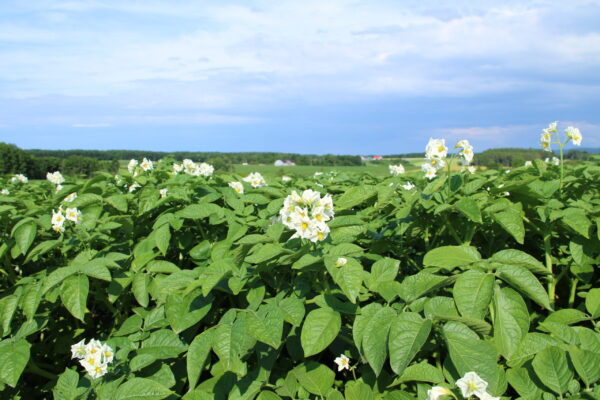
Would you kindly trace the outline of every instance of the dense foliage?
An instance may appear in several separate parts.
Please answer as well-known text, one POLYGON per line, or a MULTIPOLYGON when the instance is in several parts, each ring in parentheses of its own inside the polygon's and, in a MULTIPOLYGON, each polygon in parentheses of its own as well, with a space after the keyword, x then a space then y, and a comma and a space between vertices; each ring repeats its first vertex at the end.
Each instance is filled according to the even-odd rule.
POLYGON ((455 380, 473 371, 486 381, 489 395, 528 399, 599 399, 600 377, 600 292, 597 267, 600 251, 600 167, 589 163, 574 167, 565 164, 563 178, 558 167, 535 159, 531 166, 502 171, 443 173, 431 180, 403 175, 385 178, 324 174, 313 178, 253 185, 233 175, 205 177, 171 173, 172 165, 159 165, 119 177, 103 172, 88 180, 65 181, 57 194, 52 183, 4 183, 10 194, 0 195, 0 280, 0 392, 2 398, 109 399, 349 399, 424 399, 432 386, 449 388, 461 399, 455 380), (285 200, 295 190, 301 195, 306 188, 332 195, 334 216, 326 224, 330 231, 324 240, 289 239, 295 233, 278 220, 285 200), (94 343, 90 349, 115 349, 106 372, 95 372, 77 359, 84 343, 94 343), (61 208, 65 210, 64 232, 54 231, 61 208))
MULTIPOLYGON (((535 159, 543 160, 549 156, 548 152, 540 149, 506 148, 497 148, 483 151, 475 155, 475 164, 491 167, 504 166, 509 166, 518 167, 523 166, 525 162, 535 159)), ((565 152, 564 157, 566 159, 589 160, 591 156, 586 152, 578 150, 572 150, 565 152)))

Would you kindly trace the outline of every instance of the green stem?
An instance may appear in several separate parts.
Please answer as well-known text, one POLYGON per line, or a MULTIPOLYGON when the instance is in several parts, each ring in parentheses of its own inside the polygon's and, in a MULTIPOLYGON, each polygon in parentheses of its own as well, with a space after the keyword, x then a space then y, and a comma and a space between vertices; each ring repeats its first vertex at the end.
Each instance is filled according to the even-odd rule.
POLYGON ((564 145, 563 143, 559 143, 560 159, 560 190, 562 193, 564 174, 564 166, 563 151, 564 145))
POLYGON ((32 373, 36 375, 41 376, 50 380, 54 380, 57 376, 56 375, 44 370, 37 366, 34 362, 30 360, 27 367, 27 372, 32 373))
POLYGON ((553 269, 551 253, 550 232, 547 232, 544 236, 544 240, 545 260, 547 269, 551 276, 551 278, 548 284, 548 294, 551 307, 554 307, 555 293, 556 280, 553 274, 553 269))
POLYGON ((574 304, 578 281, 577 279, 574 279, 571 284, 571 288, 568 302, 569 306, 569 308, 572 308, 574 304))
POLYGON ((461 245, 463 242, 454 228, 450 222, 449 218, 447 216, 446 218, 446 226, 447 226, 452 237, 456 240, 458 245, 461 245))

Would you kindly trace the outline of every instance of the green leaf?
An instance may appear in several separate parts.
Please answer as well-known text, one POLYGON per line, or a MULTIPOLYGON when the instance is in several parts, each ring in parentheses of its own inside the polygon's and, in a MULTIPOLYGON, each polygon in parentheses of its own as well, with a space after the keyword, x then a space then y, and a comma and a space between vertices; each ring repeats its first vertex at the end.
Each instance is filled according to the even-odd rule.
POLYGON ((166 224, 161 225, 158 229, 154 230, 152 234, 154 238, 156 246, 163 255, 167 255, 166 254, 169 248, 171 236, 170 228, 168 223, 164 223, 166 224))
POLYGON ((527 333, 517 348, 515 352, 513 352, 512 356, 508 363, 509 366, 516 367, 520 366, 540 351, 551 346, 558 345, 558 341, 549 335, 535 332, 533 333, 527 333))
POLYGON ((27 220, 26 222, 19 224, 13 232, 13 236, 22 254, 25 255, 33 242, 35 238, 37 231, 37 225, 34 220, 27 220))
POLYGON ((137 302, 143 307, 147 307, 149 303, 148 284, 149 286, 150 277, 147 273, 139 272, 134 276, 132 283, 132 291, 137 302))
POLYGON ((494 340, 499 353, 509 360, 521 341, 528 332, 530 322, 526 304, 522 298, 517 292, 510 288, 502 288, 496 287, 494 298, 494 307, 495 311, 494 326, 494 340))
POLYGON ((28 320, 32 320, 33 319, 41 301, 42 295, 42 284, 39 282, 33 284, 27 285, 24 292, 22 300, 22 308, 24 313, 28 320))
POLYGON ((366 328, 362 340, 362 346, 363 355, 373 370, 376 376, 380 374, 388 354, 388 336, 390 328, 397 314, 393 308, 389 307, 383 307, 374 314, 366 328))
POLYGON ((365 185, 361 185, 357 186, 352 186, 342 194, 339 198, 335 200, 335 206, 336 210, 343 210, 348 209, 363 203, 377 195, 377 190, 373 186, 365 185))
POLYGON ((452 269, 459 266, 464 266, 472 263, 481 260, 481 256, 475 247, 469 246, 442 246, 429 251, 425 255, 423 261, 424 266, 434 266, 448 269, 452 269))
POLYGON ((426 342, 432 327, 431 319, 422 319, 417 313, 403 312, 394 319, 391 326, 389 337, 389 342, 390 364, 393 370, 397 375, 401 376, 406 368, 418 352, 426 342))
POLYGON ((249 311, 246 316, 247 320, 247 327, 248 331, 255 339, 268 345, 275 349, 279 348, 283 331, 283 315, 280 309, 274 305, 265 305, 260 308, 258 312, 249 311))
POLYGON ((14 314, 17 309, 18 304, 19 300, 19 296, 15 295, 10 295, 0 299, 0 318, 3 337, 9 334, 11 330, 11 324, 14 314))
POLYGON ((522 217, 521 212, 518 208, 513 205, 499 212, 491 212, 491 217, 507 232, 520 244, 524 243, 525 230, 522 217))
POLYGON ((504 264, 518 265, 526 268, 536 274, 548 275, 550 273, 542 263, 532 256, 522 251, 514 249, 506 249, 496 253, 488 260, 504 264))
POLYGON ((479 319, 484 319, 487 313, 489 304, 493 295, 494 275, 484 273, 474 270, 470 270, 461 274, 456 281, 454 286, 453 295, 457 308, 463 316, 479 319))
POLYGON ((131 334, 136 332, 141 329, 142 324, 143 320, 141 316, 135 314, 128 318, 123 322, 118 330, 111 335, 114 336, 123 336, 131 334))
POLYGON ((168 295, 165 307, 165 315, 171 326, 177 334, 194 325, 204 318, 211 308, 212 303, 214 299, 212 295, 206 297, 202 296, 199 289, 185 295, 181 294, 168 295))
POLYGON ((305 309, 303 301, 295 297, 288 297, 283 299, 279 302, 279 306, 282 312, 283 318, 289 323, 297 327, 299 327, 301 324, 305 314, 305 309))
POLYGON ((398 378, 394 381, 393 385, 398 384, 404 382, 417 381, 435 383, 440 383, 445 381, 444 375, 441 370, 427 363, 427 360, 419 363, 408 366, 398 378))
POLYGON ((336 284, 338 284, 346 296, 352 303, 356 303, 356 298, 360 292, 364 275, 364 271, 361 264, 355 258, 347 258, 347 263, 343 266, 340 267, 336 266, 337 257, 326 257, 325 262, 326 268, 336 284))
POLYGON ((510 384, 522 397, 532 399, 542 399, 542 389, 537 386, 534 380, 535 376, 531 370, 527 368, 512 368, 507 371, 507 379, 510 384))
POLYGON ((239 375, 245 375, 246 368, 243 364, 240 358, 240 354, 242 351, 242 335, 246 335, 249 336, 245 329, 239 329, 244 327, 239 324, 229 322, 227 323, 221 323, 215 330, 213 334, 213 350, 217 355, 223 364, 223 369, 234 372, 239 375))
POLYGON ((468 197, 463 197, 453 205, 457 210, 470 220, 474 222, 480 223, 482 222, 481 211, 479 207, 476 202, 472 199, 468 197))
POLYGON ((136 350, 138 354, 148 354, 152 355, 158 359, 165 359, 177 357, 181 353, 187 349, 187 346, 182 342, 177 334, 170 330, 163 329, 151 333, 148 339, 144 340, 140 349, 136 350))
POLYGON ((589 387, 600 379, 600 354, 586 350, 582 350, 572 345, 569 349, 569 355, 578 374, 587 386, 589 387))
POLYGON ((108 268, 106 267, 107 261, 106 259, 98 258, 91 261, 79 267, 79 271, 91 277, 103 280, 109 282, 112 280, 110 272, 108 268))
POLYGON ((86 308, 86 303, 89 290, 89 280, 87 276, 81 274, 77 274, 69 277, 63 281, 61 288, 60 296, 62 302, 72 315, 79 320, 84 321, 84 319, 86 308))
POLYGON ((360 353, 363 354, 362 344, 363 338, 367 328, 369 327, 370 322, 373 317, 382 307, 379 303, 370 303, 361 309, 360 314, 355 317, 353 327, 353 335, 354 342, 360 353))
POLYGON ((69 369, 65 369, 65 371, 60 375, 58 380, 53 390, 54 400, 76 400, 77 394, 77 388, 79 380, 79 374, 73 370, 69 369))
POLYGON ((16 387, 17 383, 29 360, 30 356, 30 349, 31 345, 24 339, 16 340, 8 339, 0 342, 0 382, 3 382, 14 388, 16 387))
POLYGON ((283 248, 280 244, 268 243, 263 245, 256 251, 250 256, 246 257, 245 261, 250 262, 248 263, 258 264, 269 260, 284 253, 287 253, 287 250, 283 248))
POLYGON ((189 346, 186 359, 188 381, 189 383, 189 391, 192 391, 196 386, 201 373, 209 357, 212 346, 212 331, 204 331, 204 332, 196 336, 189 346))
POLYGON ((388 282, 395 281, 398 273, 400 261, 390 258, 382 258, 374 263, 371 267, 371 271, 367 284, 370 290, 374 291, 378 291, 378 286, 384 283, 388 282))
POLYGON ((121 384, 118 388, 113 397, 113 400, 161 400, 171 395, 173 393, 162 385, 150 379, 134 377, 121 384))
POLYGON ((370 386, 362 382, 354 382, 350 381, 346 386, 345 391, 345 400, 373 400, 376 399, 370 386))
POLYGON ((311 393, 320 396, 325 396, 331 389, 334 383, 335 373, 330 369, 324 365, 314 361, 309 361, 296 366, 291 372, 298 381, 302 387, 311 393))
POLYGON ((304 356, 307 357, 318 353, 325 349, 336 338, 341 326, 341 317, 339 313, 331 309, 325 308, 319 308, 312 311, 307 315, 301 330, 301 344, 304 352, 304 356))
POLYGON ((573 372, 569 367, 567 359, 566 352, 558 347, 554 346, 540 351, 535 357, 532 364, 534 371, 543 384, 558 394, 562 395, 567 392, 569 383, 573 376, 573 372))
POLYGON ((585 211, 581 209, 577 208, 567 208, 564 212, 561 219, 563 223, 584 237, 589 239, 589 229, 591 225, 591 222, 586 215, 585 211))
POLYGON ((139 354, 141 355, 137 355, 132 358, 129 364, 131 371, 139 371, 155 362, 157 359, 156 357, 150 354, 139 354))
POLYGON ((586 309, 591 315, 593 319, 597 319, 600 315, 600 288, 594 288, 589 290, 586 296, 585 301, 585 305, 586 309))
POLYGON ((521 292, 546 309, 551 310, 549 302, 549 298, 544 288, 538 280, 529 270, 524 267, 513 265, 502 265, 496 272, 498 277, 506 282, 514 288, 521 292))

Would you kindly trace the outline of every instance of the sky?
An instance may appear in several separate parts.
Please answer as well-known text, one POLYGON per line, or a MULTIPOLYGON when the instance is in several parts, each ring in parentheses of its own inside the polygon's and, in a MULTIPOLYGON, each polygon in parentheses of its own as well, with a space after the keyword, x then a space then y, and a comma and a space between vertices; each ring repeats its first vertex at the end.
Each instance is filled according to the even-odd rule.
POLYGON ((584 147, 600 147, 600 0, 528 1, 336 0, 271 1, 103 0, 3 0, 0 9, 0 140, 25 148, 60 149, 128 149, 174 151, 273 151, 316 154, 393 154, 423 151, 429 138, 445 138, 448 144, 467 138, 478 150, 497 147, 539 147, 539 133, 552 121, 558 120, 561 131, 571 124, 582 130, 584 147))

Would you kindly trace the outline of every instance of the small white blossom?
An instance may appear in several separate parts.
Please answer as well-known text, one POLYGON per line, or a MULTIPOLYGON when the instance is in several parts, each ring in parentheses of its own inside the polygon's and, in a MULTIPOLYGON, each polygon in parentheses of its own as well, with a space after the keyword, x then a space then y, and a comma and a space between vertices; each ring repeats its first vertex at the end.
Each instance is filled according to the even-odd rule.
POLYGON ((341 371, 345 369, 349 370, 350 360, 348 357, 343 354, 342 353, 339 357, 335 358, 334 362, 338 365, 338 372, 341 371))
POLYGON ((11 178, 11 182, 16 183, 18 182, 23 183, 28 183, 28 178, 22 174, 17 174, 11 178))
POLYGON ((63 199, 64 202, 71 202, 77 198, 77 193, 75 192, 73 192, 63 199))
POLYGON ((405 184, 401 186, 403 189, 407 190, 411 190, 415 188, 416 186, 411 182, 406 182, 405 184))
POLYGON ((320 171, 314 173, 314 177, 317 177, 323 175, 323 172, 318 172, 320 171))
POLYGON ((572 140, 573 144, 577 146, 580 146, 582 141, 582 136, 578 128, 573 127, 569 126, 565 131, 567 138, 572 140))
POLYGON ((133 184, 129 186, 128 191, 130 193, 131 193, 137 189, 141 187, 141 185, 140 185, 136 182, 133 183, 133 184))
POLYGON ((437 170, 431 163, 427 162, 421 165, 421 170, 425 173, 425 177, 430 180, 436 177, 436 172, 437 170))
POLYGON ((183 170, 183 166, 180 164, 174 163, 173 166, 173 173, 176 174, 177 174, 183 170))
POLYGON ((405 169, 403 165, 399 164, 400 165, 389 165, 389 170, 391 175, 395 176, 406 173, 405 172, 405 169))
POLYGON ((159 192, 161 198, 165 198, 167 196, 168 190, 167 188, 162 188, 164 189, 160 189, 159 192))
POLYGON ((152 161, 147 159, 148 158, 143 158, 142 163, 140 164, 141 168, 145 171, 148 171, 153 170, 154 166, 152 161))
POLYGON ((263 187, 268 185, 260 173, 256 172, 254 173, 250 173, 247 177, 243 178, 244 181, 250 183, 251 186, 255 188, 263 187))
POLYGON ((228 185, 230 187, 237 193, 239 194, 243 194, 244 192, 244 188, 242 183, 237 181, 233 181, 235 182, 229 182, 228 185))
POLYGON ((60 192, 63 188, 64 187, 60 184, 58 184, 57 186, 56 184, 55 193, 56 193, 60 192))
POLYGON ((532 163, 532 161, 528 160, 526 162, 525 160, 524 166, 527 167, 534 165, 532 163))
POLYGON ((134 174, 135 170, 139 163, 137 160, 133 159, 131 159, 128 164, 128 171, 130 174, 134 174))
POLYGON ((6 188, 2 189, 0 193, 3 195, 9 195, 10 193, 11 192, 7 189, 6 188))
POLYGON ((281 178, 282 182, 288 182, 292 180, 292 178, 288 176, 282 176, 281 178))
POLYGON ((470 166, 466 168, 470 174, 475 174, 477 169, 475 166, 470 166))
POLYGON ((445 158, 447 155, 448 149, 445 145, 445 139, 436 139, 430 138, 428 143, 426 147, 426 153, 425 157, 429 160, 436 158, 445 158))
POLYGON ((71 346, 72 358, 83 359, 84 359, 87 353, 85 345, 85 339, 84 339, 79 342, 71 346))
POLYGON ((75 207, 71 208, 67 208, 65 211, 65 218, 75 223, 76 224, 80 223, 82 220, 82 212, 75 207))
POLYGON ((336 267, 341 267, 347 264, 347 259, 343 257, 338 257, 335 264, 336 267))
POLYGON ((435 386, 428 390, 427 393, 427 400, 439 400, 441 397, 446 396, 454 396, 452 392, 448 389, 444 387, 439 386, 435 386))
POLYGON ((466 373, 463 377, 456 381, 456 385, 461 391, 463 397, 468 398, 474 395, 480 398, 487 393, 487 389, 488 383, 484 380, 475 372, 471 371, 466 373))

